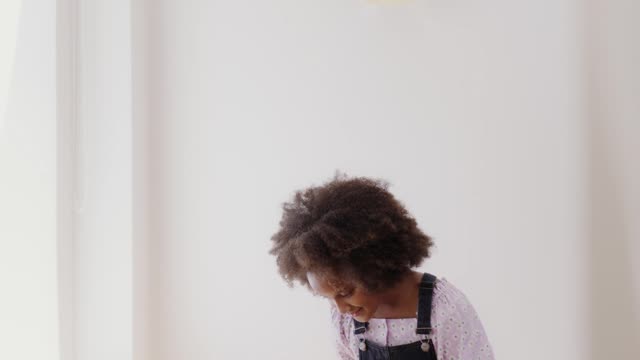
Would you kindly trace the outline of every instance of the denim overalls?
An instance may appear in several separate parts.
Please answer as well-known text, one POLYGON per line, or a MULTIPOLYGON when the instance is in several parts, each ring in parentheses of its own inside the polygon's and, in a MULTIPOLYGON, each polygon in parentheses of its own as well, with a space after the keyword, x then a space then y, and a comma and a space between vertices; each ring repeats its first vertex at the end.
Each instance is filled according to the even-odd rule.
POLYGON ((355 327, 354 333, 359 339, 359 360, 437 360, 435 351, 432 340, 428 336, 431 332, 431 311, 433 290, 435 285, 436 277, 428 273, 424 273, 420 283, 416 333, 417 334, 425 335, 425 339, 408 344, 395 346, 380 346, 363 338, 369 323, 363 323, 353 319, 355 327))

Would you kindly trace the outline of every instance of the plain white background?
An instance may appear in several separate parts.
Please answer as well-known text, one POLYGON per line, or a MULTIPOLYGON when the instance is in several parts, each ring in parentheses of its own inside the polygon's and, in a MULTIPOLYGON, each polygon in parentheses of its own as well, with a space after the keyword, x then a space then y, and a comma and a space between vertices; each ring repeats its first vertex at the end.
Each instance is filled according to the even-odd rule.
POLYGON ((637 55, 637 47, 629 48, 632 33, 629 2, 609 3, 506 1, 417 1, 392 4, 335 1, 217 2, 156 2, 149 15, 149 75, 150 163, 151 268, 149 352, 154 359, 248 357, 257 352, 268 358, 332 357, 326 306, 301 290, 289 291, 276 276, 273 260, 265 255, 280 213, 275 205, 289 198, 292 190, 324 181, 338 168, 354 175, 384 177, 439 246, 424 268, 450 280, 468 295, 484 322, 498 358, 542 358, 575 359, 611 357, 634 358, 633 341, 638 338, 637 315, 638 279, 633 277, 632 258, 639 250, 630 241, 637 238, 637 166, 633 164, 638 128, 637 90, 638 75, 629 58, 637 55), (621 197, 608 197, 613 190, 621 197))
POLYGON ((56 40, 55 2, 36 0, 25 2, 11 0, 0 4, 0 296, 0 359, 57 359, 59 349, 58 328, 57 255, 56 232, 56 118, 56 40))
POLYGON ((58 68, 54 68, 53 38, 22 34, 52 34, 53 11, 32 0, 23 0, 13 78, 9 93, 2 146, 2 233, 3 264, 2 313, 12 317, 0 327, 12 347, 0 347, 12 359, 53 359, 61 345, 61 359, 232 359, 258 356, 270 359, 329 359, 334 357, 326 303, 301 289, 288 289, 277 275, 273 258, 267 253, 280 216, 280 206, 297 189, 328 180, 337 168, 350 174, 385 178, 438 247, 422 269, 446 278, 465 292, 481 316, 497 358, 630 359, 638 358, 640 280, 639 259, 640 167, 634 157, 639 151, 640 116, 637 27, 634 20, 640 10, 634 1, 440 1, 174 1, 62 1, 58 2, 58 68), (34 88, 43 92, 39 107, 32 107, 34 88), (43 344, 25 352, 20 344, 43 344), (47 72, 36 78, 35 67, 47 72))

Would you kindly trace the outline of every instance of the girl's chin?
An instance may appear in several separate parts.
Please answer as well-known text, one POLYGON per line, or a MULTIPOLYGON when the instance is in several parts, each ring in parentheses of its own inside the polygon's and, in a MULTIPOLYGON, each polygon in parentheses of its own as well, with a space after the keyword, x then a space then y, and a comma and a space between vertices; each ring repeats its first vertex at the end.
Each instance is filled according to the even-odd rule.
POLYGON ((364 309, 360 309, 355 313, 351 314, 352 317, 361 322, 365 322, 368 321, 368 317, 367 317, 365 312, 364 309))

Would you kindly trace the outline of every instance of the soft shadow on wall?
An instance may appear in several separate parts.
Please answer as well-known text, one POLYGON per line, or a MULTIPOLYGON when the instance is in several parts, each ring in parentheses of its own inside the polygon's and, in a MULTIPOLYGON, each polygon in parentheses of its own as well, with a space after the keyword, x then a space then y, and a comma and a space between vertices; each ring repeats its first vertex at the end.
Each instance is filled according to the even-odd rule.
POLYGON ((636 243, 640 235, 640 224, 638 217, 640 210, 640 165, 636 158, 640 151, 640 143, 637 136, 640 132, 640 102, 639 95, 640 73, 637 64, 640 60, 640 44, 637 40, 640 26, 636 19, 640 11, 640 2, 627 0, 602 1, 590 0, 586 2, 587 19, 585 26, 585 40, 587 84, 586 99, 588 119, 587 132, 589 195, 587 226, 590 256, 588 260, 590 317, 589 326, 591 359, 640 359, 640 280, 636 263, 640 260, 640 246, 636 243))

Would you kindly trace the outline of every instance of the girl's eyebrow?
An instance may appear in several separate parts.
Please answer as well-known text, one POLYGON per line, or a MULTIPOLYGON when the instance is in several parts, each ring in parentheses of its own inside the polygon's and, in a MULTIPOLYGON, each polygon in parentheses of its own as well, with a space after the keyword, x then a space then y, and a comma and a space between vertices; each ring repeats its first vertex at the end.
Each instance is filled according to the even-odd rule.
POLYGON ((315 296, 317 296, 327 299, 331 299, 331 297, 323 295, 323 294, 318 293, 314 291, 314 292, 311 293, 315 296))

